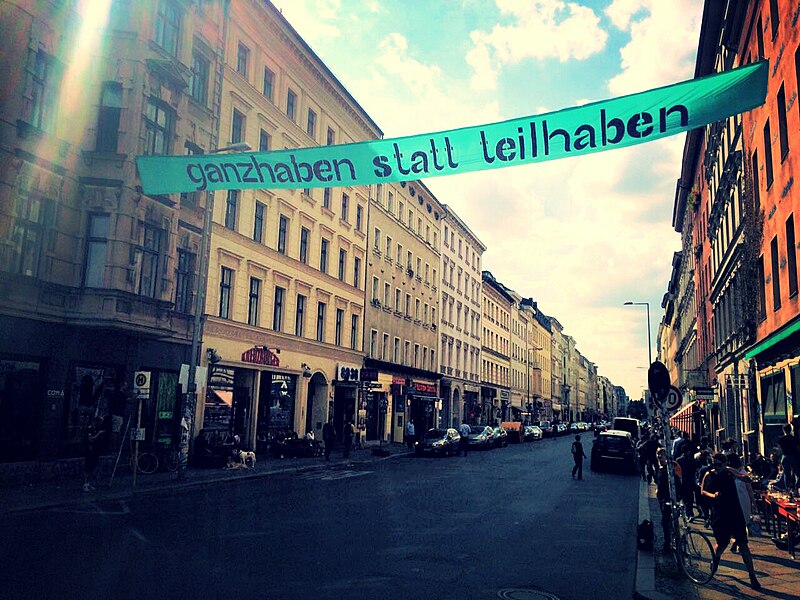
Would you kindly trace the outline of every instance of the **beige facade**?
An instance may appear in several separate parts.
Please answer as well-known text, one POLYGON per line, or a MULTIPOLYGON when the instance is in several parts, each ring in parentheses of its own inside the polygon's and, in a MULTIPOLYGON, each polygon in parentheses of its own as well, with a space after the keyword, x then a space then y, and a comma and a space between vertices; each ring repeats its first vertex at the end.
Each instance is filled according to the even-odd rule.
POLYGON ((492 422, 500 418, 502 406, 510 401, 510 359, 511 347, 510 334, 513 299, 491 273, 484 270, 482 274, 483 291, 482 346, 481 395, 482 406, 480 422, 492 422))
POLYGON ((541 313, 534 303, 534 317, 530 324, 528 345, 529 349, 529 366, 531 370, 531 401, 536 402, 537 413, 541 421, 542 415, 549 414, 552 410, 551 398, 553 397, 553 377, 552 373, 553 365, 553 348, 552 319, 541 313))
POLYGON ((112 3, 107 21, 98 17, 95 30, 86 31, 82 4, 25 1, 0 3, 0 31, 7 42, 0 57, 0 154, 0 332, 0 348, 7 377, 23 367, 31 387, 23 394, 0 388, 7 414, 17 416, 0 424, 0 439, 16 441, 0 444, 0 462, 82 454, 81 434, 93 415, 107 413, 107 394, 122 381, 132 384, 134 371, 147 370, 151 376, 150 397, 145 404, 148 438, 172 439, 171 417, 180 407, 178 380, 181 363, 188 362, 192 305, 205 197, 147 196, 140 189, 134 159, 141 154, 179 154, 196 147, 207 150, 216 146, 215 97, 210 87, 204 108, 192 103, 191 66, 194 52, 204 52, 209 83, 218 79, 217 57, 222 46, 222 2, 176 4, 156 1, 112 3), (155 414, 155 402, 164 410, 155 414))
POLYGON ((442 425, 454 425, 470 421, 470 413, 475 414, 480 410, 481 337, 482 325, 482 287, 481 283, 482 257, 486 247, 449 206, 445 205, 446 216, 441 223, 442 244, 440 258, 440 329, 439 348, 441 381, 440 390, 442 401, 442 425))
MULTIPOLYGON (((287 427, 302 434, 310 430, 319 436, 326 419, 333 419, 338 432, 350 419, 365 427, 358 402, 363 360, 364 295, 369 191, 367 187, 217 192, 212 226, 204 348, 214 348, 221 359, 210 371, 204 425, 213 424, 220 409, 212 405, 231 403, 234 428, 248 445, 255 446, 287 427)), ((221 145, 245 143, 256 150, 274 150, 380 138, 383 133, 272 5, 248 0, 234 0, 230 5, 220 112, 221 145)))
POLYGON ((551 342, 550 346, 551 356, 551 393, 549 410, 545 405, 544 419, 551 420, 558 419, 562 416, 566 403, 568 391, 567 374, 567 347, 565 337, 563 333, 563 327, 557 319, 550 317, 551 331, 551 342))
POLYGON ((506 411, 501 419, 507 421, 519 416, 525 409, 529 396, 529 391, 536 388, 535 372, 533 379, 527 368, 528 362, 528 355, 531 350, 528 344, 528 333, 530 329, 530 322, 533 318, 533 310, 525 310, 522 297, 514 291, 508 290, 509 295, 514 299, 510 314, 511 325, 510 330, 510 410, 506 411))
POLYGON ((433 194, 420 181, 375 186, 369 213, 370 239, 367 266, 367 296, 365 336, 366 365, 378 370, 381 384, 372 394, 386 399, 387 410, 381 416, 382 421, 381 432, 385 440, 403 441, 405 421, 411 420, 420 431, 436 426, 438 422, 438 367, 440 259, 440 223, 446 212, 433 194))

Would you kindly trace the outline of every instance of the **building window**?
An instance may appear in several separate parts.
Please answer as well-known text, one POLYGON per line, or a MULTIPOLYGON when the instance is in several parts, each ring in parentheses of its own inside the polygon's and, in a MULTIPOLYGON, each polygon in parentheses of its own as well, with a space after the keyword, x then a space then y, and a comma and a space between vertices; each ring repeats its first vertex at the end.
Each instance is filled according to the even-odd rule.
POLYGON ((769 119, 768 118, 763 129, 764 134, 763 138, 765 147, 765 153, 764 158, 765 162, 766 182, 765 180, 766 190, 770 188, 773 182, 773 169, 771 149, 771 139, 769 119))
POLYGON ((159 289, 158 282, 160 274, 159 270, 162 248, 162 243, 163 231, 156 227, 145 224, 144 231, 144 241, 142 247, 141 266, 139 282, 139 294, 153 298, 157 298, 159 289))
POLYGON ((297 100, 297 96, 290 88, 287 93, 286 115, 290 120, 295 121, 296 116, 297 100))
POLYGON ((381 236, 381 230, 376 227, 374 230, 374 238, 373 245, 374 249, 380 252, 381 236))
POLYGON ((304 324, 305 314, 306 298, 304 295, 298 294, 297 297, 297 303, 295 325, 295 335, 301 338, 304 334, 304 324))
POLYGON ((280 215, 277 247, 277 251, 282 254, 286 254, 286 248, 288 229, 288 219, 285 215, 280 215))
POLYGON ((374 303, 379 301, 378 293, 379 287, 379 280, 377 276, 373 276, 372 285, 372 293, 371 298, 374 303))
POLYGON ((316 112, 309 108, 307 116, 307 125, 306 130, 309 137, 315 140, 316 133, 316 129, 317 117, 316 112))
POLYGON ((786 111, 785 89, 783 84, 782 84, 777 96, 777 104, 779 131, 779 135, 781 155, 781 163, 785 159, 789 151, 789 141, 787 120, 786 111))
POLYGON ((383 333, 382 340, 381 359, 387 361, 389 360, 389 347, 390 337, 388 333, 383 333))
POLYGON ((316 329, 316 340, 320 342, 325 342, 325 322, 326 304, 320 301, 318 304, 317 318, 316 329))
POLYGON ((395 364, 399 364, 400 358, 400 338, 395 337, 393 341, 393 351, 392 362, 395 364))
POLYGON ((245 118, 243 114, 236 109, 233 109, 231 132, 231 144, 241 143, 244 138, 245 118))
POLYGON ((282 331, 283 314, 284 308, 285 289, 276 285, 275 290, 273 312, 273 322, 272 326, 273 330, 278 332, 282 331))
POLYGON ((757 151, 754 151, 752 157, 752 166, 753 190, 755 203, 756 207, 760 207, 759 169, 759 165, 757 151))
POLYGON ((262 243, 263 239, 264 219, 265 211, 265 205, 260 202, 256 202, 255 205, 254 224, 253 235, 253 240, 259 243, 262 243))
POLYGON ((360 232, 362 231, 363 215, 363 209, 361 205, 356 205, 356 218, 355 229, 360 232))
POLYGON ((308 265, 308 244, 310 232, 308 228, 302 227, 301 230, 300 242, 299 257, 300 262, 308 265))
POLYGON ((158 99, 150 97, 147 102, 144 119, 145 137, 145 142, 144 155, 156 155, 169 154, 171 151, 171 137, 174 120, 174 111, 167 105, 158 99))
MULTIPOLYGON (((100 288, 105 287, 105 270, 106 264, 109 227, 109 215, 90 215, 87 240, 87 254, 84 281, 86 287, 100 288)), ((31 236, 27 224, 33 221, 22 221, 23 225, 15 225, 14 240, 20 239, 20 247, 17 273, 35 276, 38 260, 40 240, 40 233, 31 236)), ((36 208, 36 212, 41 210, 41 203, 27 201, 23 204, 36 208)), ((28 215, 28 219, 35 218, 37 214, 28 215)))
POLYGON ((335 328, 335 345, 341 346, 342 340, 342 331, 344 315, 344 309, 336 309, 335 328))
POLYGON ((331 188, 324 188, 323 197, 323 208, 330 210, 331 192, 331 188))
POLYGON ((321 241, 320 260, 320 264, 319 268, 322 273, 327 273, 328 265, 329 240, 322 238, 321 241))
POLYGON ((195 101, 205 107, 208 100, 208 90, 210 70, 210 61, 197 51, 194 50, 192 60, 192 70, 190 76, 190 92, 191 96, 195 101))
POLYGON ((411 308, 411 295, 407 293, 405 296, 405 314, 406 318, 411 316, 410 312, 411 308))
POLYGON ((275 75, 269 68, 265 67, 264 70, 264 75, 262 92, 264 96, 272 102, 274 102, 274 81, 275 75))
POLYGON ((118 139, 122 101, 122 85, 117 82, 104 82, 102 87, 98 119, 96 146, 97 152, 109 152, 116 153, 118 149, 118 139))
POLYGON ((266 152, 270 151, 271 145, 271 137, 269 133, 261 128, 259 136, 259 152, 266 152))
POLYGON ((392 239, 391 237, 387 235, 386 238, 385 256, 389 259, 391 259, 392 253, 391 254, 392 244, 392 239))
POLYGON ((237 72, 247 79, 248 75, 248 67, 250 52, 249 48, 244 44, 240 42, 238 45, 237 56, 237 66, 236 68, 237 72))
POLYGON ((773 41, 776 36, 778 32, 778 28, 780 21, 780 12, 778 8, 778 0, 769 0, 770 10, 770 14, 771 32, 773 41))
POLYGON ((794 297, 798 291, 797 266, 797 249, 795 241, 795 231, 793 219, 793 214, 789 216, 786 222, 787 261, 789 285, 789 298, 794 297))
POLYGON ((407 340, 404 341, 403 356, 403 363, 401 364, 407 365, 409 364, 410 346, 410 342, 407 340))
POLYGON ((54 89, 56 81, 56 62, 54 58, 42 50, 39 50, 35 57, 33 72, 31 74, 31 96, 30 123, 41 130, 50 130, 55 120, 56 104, 58 95, 54 89))
POLYGON ((335 143, 335 133, 332 128, 328 127, 327 129, 326 138, 326 145, 334 145, 335 143))
MULTIPOLYGON (((200 192, 195 191, 193 192, 182 192, 180 195, 180 202, 181 206, 196 206, 198 202, 198 197, 200 192)), ((186 142, 186 155, 193 155, 202 154, 202 149, 193 144, 186 142)))
POLYGON ((369 356, 372 358, 377 358, 377 330, 372 329, 370 333, 370 347, 369 356))
POLYGON ((359 317, 356 315, 352 315, 351 320, 351 333, 350 348, 354 350, 358 350, 358 340, 359 338, 358 333, 359 317))
POLYGON ((763 255, 759 257, 758 266, 758 295, 757 297, 759 321, 764 321, 767 315, 766 311, 765 286, 766 285, 765 278, 765 272, 764 257, 763 255))
POLYGON ((226 200, 225 223, 225 227, 232 230, 236 231, 236 221, 238 205, 238 200, 239 190, 228 190, 226 200))
POLYGON ((353 286, 360 290, 360 281, 361 259, 358 257, 354 257, 354 267, 353 286))
POLYGON ((798 88, 800 88, 800 46, 799 46, 795 53, 795 68, 796 80, 798 88))
POLYGON ((394 213, 394 196, 393 192, 389 191, 387 193, 387 209, 389 213, 393 215, 394 213))
POLYGON ((341 219, 346 222, 348 222, 349 216, 349 196, 343 192, 341 200, 341 219))
POLYGON ((259 314, 260 294, 261 280, 251 277, 250 280, 249 298, 248 313, 248 324, 254 326, 259 326, 259 314))
POLYGON ((346 271, 346 259, 347 253, 344 249, 340 249, 339 254, 338 277, 340 281, 345 281, 346 271))
POLYGON ((225 267, 221 268, 220 286, 219 309, 218 317, 226 319, 230 318, 230 312, 233 274, 233 270, 225 267))
POLYGON ((155 39, 156 43, 173 56, 178 57, 178 45, 180 36, 181 18, 181 13, 179 9, 172 0, 162 0, 159 5, 156 23, 155 39))
POLYGON ((395 288, 394 310, 399 313, 401 310, 401 292, 399 288, 395 288))
POLYGON ((388 308, 390 305, 390 299, 391 287, 389 282, 384 282, 383 305, 388 308))
POLYGON ((771 251, 772 280, 773 300, 773 304, 775 312, 781 308, 780 286, 779 259, 778 248, 778 244, 777 235, 772 240, 770 245, 771 251))
POLYGON ((193 289, 195 254, 183 249, 178 249, 178 255, 176 271, 176 283, 175 310, 180 313, 189 314, 193 312, 192 302, 193 298, 193 289))

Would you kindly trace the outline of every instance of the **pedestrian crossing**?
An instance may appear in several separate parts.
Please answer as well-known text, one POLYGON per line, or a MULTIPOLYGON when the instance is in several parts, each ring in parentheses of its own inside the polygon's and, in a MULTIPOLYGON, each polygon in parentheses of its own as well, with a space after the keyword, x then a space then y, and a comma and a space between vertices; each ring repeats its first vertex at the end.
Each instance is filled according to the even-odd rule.
POLYGON ((374 471, 368 471, 349 469, 345 469, 343 470, 317 470, 310 472, 303 473, 298 475, 298 478, 308 481, 337 481, 366 475, 371 473, 374 471))

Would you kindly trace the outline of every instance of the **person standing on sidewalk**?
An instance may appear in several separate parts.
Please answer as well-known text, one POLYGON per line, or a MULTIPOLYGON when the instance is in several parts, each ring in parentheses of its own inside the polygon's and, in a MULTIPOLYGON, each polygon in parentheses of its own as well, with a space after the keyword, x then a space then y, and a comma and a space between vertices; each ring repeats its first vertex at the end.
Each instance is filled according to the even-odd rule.
POLYGON ((103 418, 97 416, 86 430, 84 440, 84 477, 83 492, 95 491, 94 481, 99 463, 99 458, 101 451, 103 437, 105 433, 103 426, 103 418))
POLYGON ((756 576, 753 563, 753 559, 749 549, 746 522, 740 503, 735 481, 740 475, 728 467, 728 457, 722 453, 718 453, 713 456, 713 467, 704 477, 701 488, 702 494, 712 500, 712 530, 716 542, 714 547, 713 570, 717 568, 722 555, 732 538, 737 544, 744 564, 748 571, 751 585, 754 590, 761 590, 761 585, 756 576))
POLYGON ((330 461, 330 456, 334 446, 336 437, 334 424, 330 420, 323 425, 322 434, 324 445, 325 460, 330 461))
POLYGON ((669 479, 670 473, 669 462, 666 454, 666 450, 659 447, 656 454, 657 458, 657 465, 655 475, 655 479, 657 487, 657 491, 656 495, 662 514, 661 522, 663 538, 663 551, 668 552, 671 548, 671 525, 672 503, 669 487, 669 479))
POLYGON ((580 441, 580 435, 576 434, 575 436, 575 440, 572 444, 571 448, 571 452, 573 456, 574 464, 572 471, 572 478, 575 479, 577 472, 577 479, 582 480, 583 459, 587 458, 584 452, 583 447, 580 441))
POLYGON ((349 458, 353 437, 353 431, 354 429, 352 421, 347 421, 343 428, 343 434, 342 438, 343 444, 343 457, 345 460, 349 460, 349 458))
POLYGON ((462 423, 459 428, 460 440, 460 449, 463 454, 463 456, 467 456, 468 453, 469 441, 468 435, 469 436, 471 432, 470 426, 466 423, 462 423))
POLYGON ((415 435, 415 426, 412 420, 408 420, 406 424, 405 429, 405 437, 408 449, 413 450, 414 441, 415 435))
POLYGON ((793 435, 793 429, 792 425, 787 423, 783 427, 784 435, 777 439, 777 443, 781 450, 782 454, 781 463, 787 488, 792 491, 796 490, 798 486, 798 466, 800 462, 800 444, 797 437, 793 435))

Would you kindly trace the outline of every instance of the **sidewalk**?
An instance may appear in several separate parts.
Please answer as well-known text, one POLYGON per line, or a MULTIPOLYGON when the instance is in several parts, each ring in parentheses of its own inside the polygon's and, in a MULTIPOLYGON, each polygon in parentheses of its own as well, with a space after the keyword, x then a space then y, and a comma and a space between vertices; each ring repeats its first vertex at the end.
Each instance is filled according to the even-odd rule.
POLYGON ((759 535, 749 535, 749 545, 754 558, 755 569, 763 589, 759 593, 750 588, 748 573, 739 555, 726 550, 722 557, 719 569, 713 579, 706 586, 699 586, 692 583, 679 572, 671 555, 661 552, 663 540, 660 522, 661 514, 656 495, 656 487, 640 480, 639 511, 639 523, 646 518, 653 522, 656 539, 653 552, 637 551, 637 567, 634 597, 646 600, 688 599, 711 600, 724 600, 732 598, 774 598, 797 599, 800 592, 800 558, 793 560, 788 552, 780 550, 772 543, 770 534, 764 531, 759 535))
POLYGON ((408 453, 406 446, 399 444, 385 444, 380 447, 389 452, 388 456, 375 456, 372 451, 377 445, 351 450, 349 461, 345 461, 337 450, 328 462, 322 457, 281 459, 269 457, 259 460, 254 468, 248 469, 191 468, 187 471, 186 480, 179 483, 176 473, 158 472, 149 475, 137 474, 137 486, 133 488, 133 478, 130 469, 119 469, 113 478, 113 484, 109 487, 108 477, 98 483, 96 491, 82 492, 82 478, 59 481, 54 480, 31 484, 21 484, 0 489, 0 515, 75 505, 88 505, 100 501, 121 500, 148 495, 164 494, 224 482, 259 478, 277 473, 294 472, 304 472, 326 469, 339 469, 382 461, 408 453))

